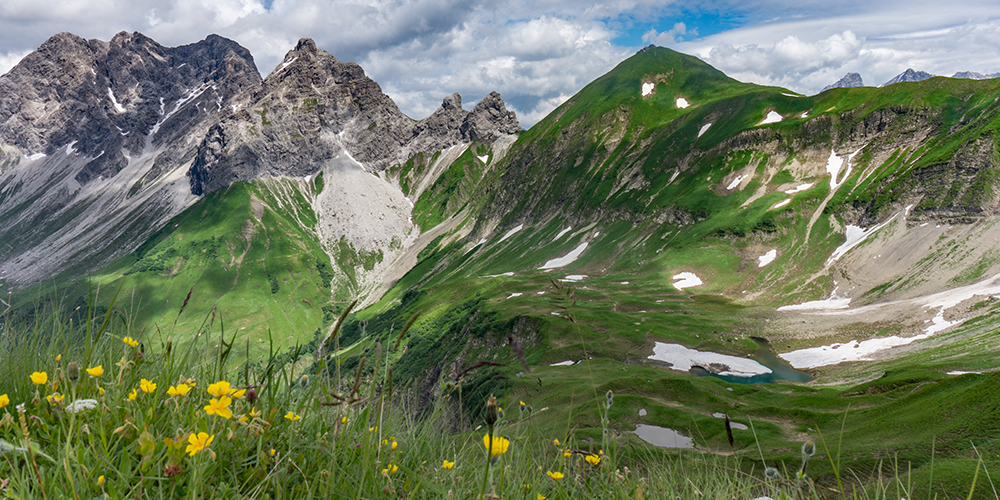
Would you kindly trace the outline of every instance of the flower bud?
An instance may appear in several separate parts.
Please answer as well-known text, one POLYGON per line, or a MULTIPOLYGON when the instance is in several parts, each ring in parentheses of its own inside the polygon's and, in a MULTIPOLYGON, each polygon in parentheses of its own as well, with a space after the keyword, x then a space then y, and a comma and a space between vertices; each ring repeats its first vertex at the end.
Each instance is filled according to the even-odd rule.
POLYGON ((67 376, 71 382, 76 382, 79 378, 80 374, 79 365, 75 362, 70 362, 67 366, 67 376))
POLYGON ((497 403, 494 397, 492 395, 488 398, 486 411, 485 416, 485 420, 488 426, 493 426, 497 421, 499 416, 497 403))
POLYGON ((807 459, 815 454, 815 450, 816 451, 814 442, 812 440, 808 440, 802 445, 801 452, 804 459, 807 459))
POLYGON ((245 397, 247 402, 252 405, 258 398, 258 394, 255 390, 251 388, 250 390, 249 388, 245 394, 245 397))

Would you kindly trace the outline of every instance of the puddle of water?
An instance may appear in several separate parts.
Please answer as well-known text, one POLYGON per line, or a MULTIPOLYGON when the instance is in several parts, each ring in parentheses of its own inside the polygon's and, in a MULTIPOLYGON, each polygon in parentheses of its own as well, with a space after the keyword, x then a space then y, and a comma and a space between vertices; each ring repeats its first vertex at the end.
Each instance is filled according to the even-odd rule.
POLYGON ((639 438, 648 443, 658 447, 669 448, 678 448, 693 449, 694 445, 691 439, 671 429, 651 425, 637 424, 634 432, 639 438))

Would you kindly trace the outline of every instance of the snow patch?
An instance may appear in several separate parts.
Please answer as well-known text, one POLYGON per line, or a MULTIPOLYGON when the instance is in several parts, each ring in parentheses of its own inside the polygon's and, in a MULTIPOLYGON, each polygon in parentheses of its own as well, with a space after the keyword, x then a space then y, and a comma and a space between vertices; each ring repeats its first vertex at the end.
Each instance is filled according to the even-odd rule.
POLYGON ((777 255, 776 249, 771 249, 763 255, 758 257, 758 267, 763 267, 769 264, 775 260, 777 255))
POLYGON ((110 87, 108 87, 107 92, 116 112, 123 113, 127 110, 119 104, 114 95, 110 87))
MULTIPOLYGON (((209 84, 202 84, 202 85, 194 89, 189 90, 187 94, 176 102, 172 110, 168 113, 154 125, 150 131, 150 136, 155 136, 162 124, 166 121, 184 105, 188 102, 198 97, 209 88, 209 84)), ((162 114, 162 99, 161 101, 161 116, 162 114)))
POLYGON ((800 118, 804 118, 803 119, 808 117, 808 111, 806 111, 799 115, 800 118))
POLYGON ((814 183, 809 183, 807 184, 802 184, 795 187, 795 188, 784 191, 787 194, 794 194, 800 192, 805 191, 813 187, 814 183))
POLYGON ((644 97, 652 93, 655 87, 656 86, 652 83, 642 83, 641 88, 641 96, 644 97))
POLYGON ((795 94, 787 93, 782 93, 782 95, 792 97, 802 97, 800 96, 795 94))
POLYGON ((672 183, 678 176, 680 172, 680 170, 679 169, 675 169, 675 170, 671 176, 667 183, 668 185, 672 183))
POLYGON ((653 354, 647 358, 671 363, 673 370, 688 371, 694 366, 708 367, 717 364, 726 365, 722 370, 712 370, 719 375, 740 376, 749 376, 772 373, 770 369, 753 360, 739 357, 721 354, 709 351, 700 351, 688 348, 679 344, 656 342, 653 349, 653 354))
POLYGON ((487 239, 485 238, 481 238, 476 244, 476 246, 481 245, 487 242, 487 239))
POLYGON ((693 273, 689 272, 683 272, 673 276, 672 279, 679 280, 672 284, 677 290, 681 290, 685 288, 702 285, 703 281, 693 273))
POLYGON ((482 163, 486 164, 488 159, 488 155, 485 155, 481 156, 477 156, 477 160, 478 158, 482 163))
POLYGON ((587 248, 588 244, 587 242, 583 242, 577 247, 565 256, 554 259, 548 261, 537 269, 549 269, 566 266, 576 260, 583 252, 587 248))
POLYGON ((520 292, 516 292, 514 293, 507 297, 507 299, 518 297, 523 295, 524 294, 520 292))
POLYGON ((557 234, 553 240, 554 243, 556 241, 568 232, 572 230, 572 227, 566 227, 566 228, 562 230, 557 234))
POLYGON ((73 154, 77 154, 78 152, 74 147, 77 142, 76 139, 68 144, 67 145, 65 149, 65 154, 68 155, 73 154))
POLYGON ((490 278, 506 276, 513 276, 516 274, 513 272, 508 272, 499 274, 492 275, 482 276, 482 278, 490 278))
POLYGON ((788 198, 776 204, 771 208, 774 209, 780 208, 789 204, 791 200, 792 199, 788 198))
POLYGON ((45 153, 35 153, 28 156, 27 157, 28 160, 33 160, 31 161, 37 160, 43 158, 47 156, 45 153))
POLYGON ((701 137, 712 125, 712 123, 708 123, 704 125, 699 129, 697 136, 697 137, 701 137))
POLYGON ((523 224, 519 224, 519 225, 510 230, 500 239, 498 243, 502 242, 515 234, 523 229, 523 224))
POLYGON ((955 376, 967 374, 980 374, 983 372, 973 371, 950 371, 945 373, 948 375, 952 375, 955 376))
POLYGON ((843 244, 838 247, 827 261, 828 266, 837 260, 849 251, 861 243, 872 234, 894 220, 898 213, 897 213, 884 222, 866 230, 859 227, 860 226, 847 225, 845 233, 847 239, 843 244))
POLYGON ((276 73, 281 71, 297 60, 297 55, 290 60, 282 63, 282 65, 274 72, 276 73))
POLYGON ((684 98, 680 97, 682 98, 677 98, 675 102, 677 108, 684 109, 689 107, 690 105, 688 101, 684 98))
POLYGON ((726 190, 731 190, 738 186, 746 177, 745 175, 739 175, 727 186, 726 190))
MULTIPOLYGON (((570 360, 566 360, 566 361, 551 364, 548 366, 570 366, 575 364, 575 362, 570 360)), ((555 314, 557 313, 552 313, 555 314)))
POLYGON ((828 299, 807 302, 799 304, 782 306, 777 309, 779 311, 796 311, 819 310, 823 310, 844 309, 848 308, 852 298, 841 298, 836 294, 839 287, 834 289, 831 295, 828 299))
MULTIPOLYGON (((750 430, 746 425, 732 421, 730 421, 730 425, 733 429, 746 430, 750 430)), ((711 415, 715 418, 719 418, 721 419, 726 417, 726 413, 716 412, 711 415)))
POLYGON ((587 275, 567 275, 566 277, 559 281, 570 282, 577 282, 582 280, 588 277, 587 275))
POLYGON ((782 115, 773 110, 768 112, 768 113, 759 125, 774 123, 780 122, 783 118, 782 115))

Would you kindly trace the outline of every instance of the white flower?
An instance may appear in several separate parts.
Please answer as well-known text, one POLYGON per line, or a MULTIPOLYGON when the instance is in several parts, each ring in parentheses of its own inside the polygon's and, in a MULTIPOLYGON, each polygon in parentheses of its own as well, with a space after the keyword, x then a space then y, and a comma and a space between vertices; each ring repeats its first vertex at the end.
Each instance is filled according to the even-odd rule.
POLYGON ((79 399, 81 400, 76 400, 69 404, 65 409, 68 412, 72 413, 76 413, 93 409, 98 406, 98 401, 93 399, 79 399))

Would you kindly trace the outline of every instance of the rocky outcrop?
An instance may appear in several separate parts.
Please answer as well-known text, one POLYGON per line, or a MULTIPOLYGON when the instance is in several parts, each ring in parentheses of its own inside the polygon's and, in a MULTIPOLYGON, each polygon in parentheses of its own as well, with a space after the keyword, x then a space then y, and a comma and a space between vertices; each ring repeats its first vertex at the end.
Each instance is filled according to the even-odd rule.
POLYGON ((194 44, 172 48, 164 47, 142 34, 121 32, 109 41, 87 40, 65 32, 53 36, 0 79, 0 142, 15 145, 29 153, 51 154, 71 144, 70 150, 90 159, 74 176, 82 185, 100 177, 112 177, 128 163, 127 156, 133 156, 153 145, 169 144, 189 132, 196 124, 213 118, 231 98, 246 89, 259 85, 260 79, 250 53, 233 41, 214 35, 194 44))
POLYGON ((864 83, 859 73, 847 73, 845 76, 836 82, 823 88, 820 92, 835 88, 846 88, 863 87, 864 83))
POLYGON ((324 163, 344 151, 370 171, 381 171, 418 153, 439 151, 459 143, 493 139, 520 131, 515 114, 507 110, 499 94, 491 93, 470 112, 463 111, 459 94, 449 95, 430 117, 416 123, 405 115, 357 63, 341 61, 316 47, 312 39, 299 40, 297 45, 264 81, 259 91, 246 94, 236 106, 241 110, 224 118, 212 130, 199 147, 199 153, 189 173, 192 193, 200 195, 241 180, 248 180, 262 176, 305 176, 319 171, 324 163))
POLYGON ((960 71, 962 72, 957 72, 951 77, 958 79, 972 79, 976 80, 991 79, 1000 77, 1000 73, 984 74, 976 72, 966 71, 960 71))

